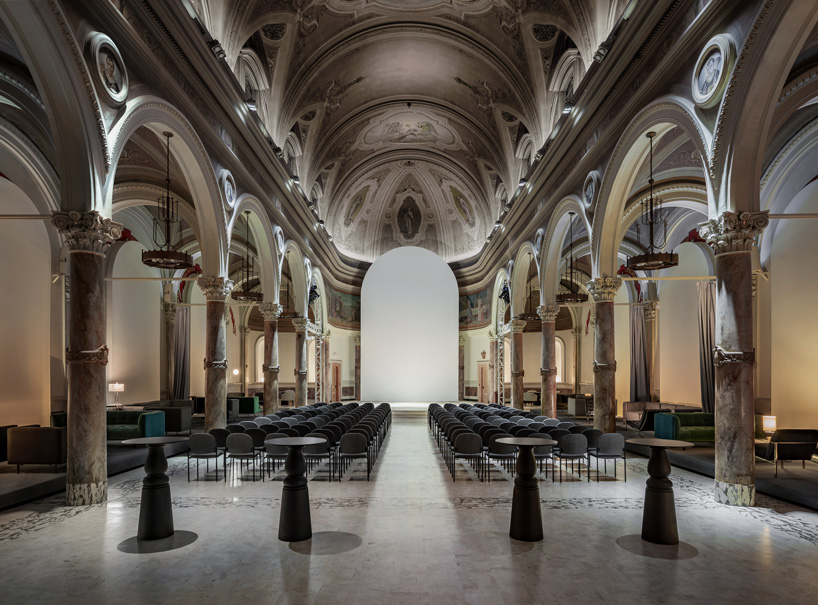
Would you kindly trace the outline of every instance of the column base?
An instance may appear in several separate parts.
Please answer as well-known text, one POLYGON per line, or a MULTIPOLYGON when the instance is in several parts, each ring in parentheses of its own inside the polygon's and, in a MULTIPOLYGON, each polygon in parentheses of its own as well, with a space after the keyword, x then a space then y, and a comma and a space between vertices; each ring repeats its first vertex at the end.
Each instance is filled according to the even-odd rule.
POLYGON ((107 480, 96 483, 66 484, 66 504, 70 506, 83 506, 99 504, 103 503, 107 501, 107 480))
POLYGON ((754 506, 755 498, 755 485, 737 484, 723 482, 715 480, 715 500, 720 503, 732 506, 742 506, 749 507, 754 506))

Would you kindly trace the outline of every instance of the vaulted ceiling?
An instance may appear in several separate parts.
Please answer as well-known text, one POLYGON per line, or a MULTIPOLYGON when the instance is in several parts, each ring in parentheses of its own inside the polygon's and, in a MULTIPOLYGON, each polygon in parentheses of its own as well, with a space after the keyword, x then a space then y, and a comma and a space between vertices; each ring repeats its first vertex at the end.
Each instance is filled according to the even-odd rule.
POLYGON ((371 260, 396 245, 421 245, 454 262, 478 253, 507 199, 512 196, 534 157, 546 139, 563 106, 626 3, 552 0, 190 0, 210 33, 222 42, 230 63, 293 172, 339 250, 353 259, 371 260))

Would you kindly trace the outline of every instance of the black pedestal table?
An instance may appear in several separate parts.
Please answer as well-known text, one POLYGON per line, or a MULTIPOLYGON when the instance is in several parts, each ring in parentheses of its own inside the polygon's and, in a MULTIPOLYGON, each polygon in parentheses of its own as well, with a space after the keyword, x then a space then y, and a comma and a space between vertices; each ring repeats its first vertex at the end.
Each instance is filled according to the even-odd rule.
POLYGON ((643 510, 642 539, 649 542, 666 545, 674 545, 679 543, 673 488, 669 476, 671 472, 671 467, 665 451, 669 448, 679 448, 694 447, 693 443, 684 441, 655 438, 636 438, 627 440, 628 444, 646 446, 651 447, 651 454, 647 467, 649 477, 646 482, 645 500, 643 510))
POLYGON ((137 540, 159 540, 173 535, 174 531, 170 486, 168 477, 166 473, 168 466, 164 450, 165 444, 188 441, 189 437, 177 436, 161 436, 157 437, 136 438, 122 441, 126 445, 147 445, 148 449, 144 467, 146 476, 143 480, 143 485, 137 536, 137 540))
POLYGON ((513 539, 530 542, 543 540, 542 518, 539 491, 539 482, 536 476, 536 462, 532 448, 539 446, 556 445, 556 441, 544 438, 526 437, 507 437, 496 439, 498 443, 517 446, 519 450, 516 468, 515 486, 513 492, 512 509, 509 535, 513 539))
POLYGON ((286 437, 270 441, 277 445, 288 446, 288 453, 285 463, 286 476, 283 482, 279 527, 279 540, 290 542, 302 541, 312 538, 309 498, 306 475, 306 464, 302 447, 310 445, 318 445, 327 441, 323 438, 311 437, 286 437))

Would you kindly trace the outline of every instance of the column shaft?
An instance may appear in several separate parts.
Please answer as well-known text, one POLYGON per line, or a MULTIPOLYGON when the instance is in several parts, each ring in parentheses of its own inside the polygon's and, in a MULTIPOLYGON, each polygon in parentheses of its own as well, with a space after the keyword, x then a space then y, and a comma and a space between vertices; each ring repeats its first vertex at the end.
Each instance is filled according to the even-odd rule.
POLYGON ((226 424, 227 366, 226 346, 225 303, 233 284, 230 280, 222 277, 200 277, 198 283, 204 292, 206 299, 205 357, 204 361, 205 379, 205 431, 215 428, 223 428, 226 424))
POLYGON ((459 337, 458 358, 458 395, 459 401, 465 401, 465 337, 459 337))
POLYGON ((511 406, 519 409, 523 409, 524 374, 523 365, 523 331, 526 324, 525 320, 515 319, 511 321, 511 406))
MULTIPOLYGON (((354 355, 355 355, 354 364, 354 383, 355 381, 354 389, 355 391, 354 398, 359 401, 361 397, 361 341, 360 334, 354 337, 355 350, 354 355)), ((341 397, 343 398, 342 386, 341 389, 341 397)))
POLYGON ((497 336, 490 332, 489 337, 490 342, 489 361, 489 403, 496 403, 499 401, 498 396, 498 384, 497 373, 498 361, 497 357, 498 353, 497 344, 497 336))
POLYGON ((594 427, 608 433, 616 431, 615 375, 616 369, 614 327, 614 311, 613 300, 622 282, 620 278, 600 277, 588 283, 588 288, 595 302, 595 337, 594 380, 594 427))
POLYGON ((260 308, 264 321, 264 358, 263 362, 264 382, 264 415, 273 414, 278 410, 280 402, 279 397, 279 373, 278 350, 278 319, 284 307, 277 303, 263 303, 260 308))
POLYGON ((538 307, 538 314, 542 322, 542 338, 541 349, 542 353, 541 364, 541 413, 554 419, 557 415, 556 396, 557 372, 556 364, 555 321, 560 309, 554 304, 538 307))
POLYGON ((307 405, 308 384, 308 365, 307 319, 300 317, 293 319, 296 333, 295 356, 295 406, 303 406, 307 405))
POLYGON ((165 366, 165 379, 166 387, 164 397, 169 400, 173 399, 175 372, 175 340, 176 310, 176 303, 172 301, 167 301, 163 303, 163 313, 165 328, 165 340, 164 338, 166 363, 165 366))

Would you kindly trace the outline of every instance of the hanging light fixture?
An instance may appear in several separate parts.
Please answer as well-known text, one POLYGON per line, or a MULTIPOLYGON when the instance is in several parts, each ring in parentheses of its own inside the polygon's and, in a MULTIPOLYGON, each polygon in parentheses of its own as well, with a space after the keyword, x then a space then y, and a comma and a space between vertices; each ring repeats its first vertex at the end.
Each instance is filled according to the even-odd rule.
POLYGON ((320 297, 320 293, 318 289, 317 284, 313 281, 311 284, 308 296, 308 304, 310 305, 316 300, 320 297))
POLYGON ((174 135, 169 132, 162 132, 166 139, 166 193, 158 198, 159 205, 157 214, 153 219, 153 241, 158 249, 142 251, 142 263, 154 268, 175 270, 189 268, 194 265, 190 255, 178 250, 181 243, 181 225, 178 212, 178 200, 171 195, 169 170, 170 162, 170 138, 174 135))
POLYGON ((507 283, 504 283, 501 291, 498 297, 499 299, 504 301, 506 304, 510 304, 510 294, 509 289, 507 283))
POLYGON ((678 254, 671 252, 658 252, 667 244, 667 215, 661 211, 661 200, 653 197, 653 139, 657 134, 651 131, 646 134, 650 141, 650 176, 649 180, 650 190, 649 201, 641 201, 642 213, 636 224, 637 230, 637 240, 641 245, 641 234, 640 223, 648 226, 648 232, 647 253, 628 258, 627 263, 628 268, 634 270, 658 270, 678 266, 678 254), (661 244, 655 245, 654 233, 656 225, 660 223, 663 227, 661 244))
POLYGON ((252 259, 249 248, 250 241, 249 236, 249 218, 250 210, 244 211, 246 227, 246 255, 242 255, 241 264, 240 277, 243 285, 241 290, 232 290, 231 297, 236 301, 257 302, 263 300, 263 294, 260 292, 249 290, 249 284, 253 269, 252 259))
POLYGON ((580 291, 578 283, 579 279, 579 271, 575 269, 575 265, 573 253, 573 224, 574 212, 569 212, 569 230, 570 252, 569 261, 566 272, 562 281, 561 286, 567 290, 566 292, 561 292, 557 294, 556 299, 558 303, 580 303, 588 301, 588 295, 580 291))

